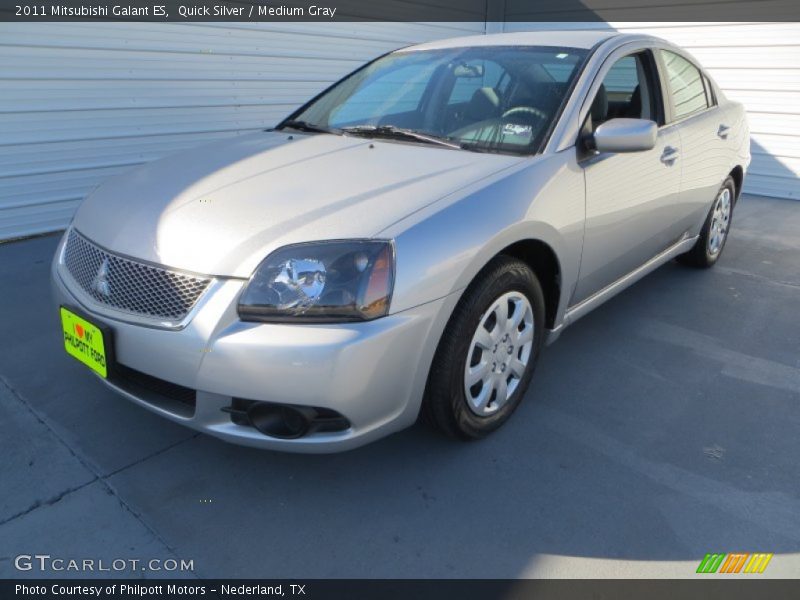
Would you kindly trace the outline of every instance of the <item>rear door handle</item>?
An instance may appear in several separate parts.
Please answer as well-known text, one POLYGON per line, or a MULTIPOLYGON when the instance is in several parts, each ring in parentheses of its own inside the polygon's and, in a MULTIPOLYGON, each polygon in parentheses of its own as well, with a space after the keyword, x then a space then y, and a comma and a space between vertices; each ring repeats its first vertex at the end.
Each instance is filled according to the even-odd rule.
POLYGON ((678 157, 679 153, 677 149, 670 146, 666 146, 660 158, 661 162, 665 164, 669 165, 673 164, 678 157))
POLYGON ((722 124, 721 124, 718 129, 717 134, 720 138, 725 139, 727 139, 730 129, 730 127, 726 125, 722 124))

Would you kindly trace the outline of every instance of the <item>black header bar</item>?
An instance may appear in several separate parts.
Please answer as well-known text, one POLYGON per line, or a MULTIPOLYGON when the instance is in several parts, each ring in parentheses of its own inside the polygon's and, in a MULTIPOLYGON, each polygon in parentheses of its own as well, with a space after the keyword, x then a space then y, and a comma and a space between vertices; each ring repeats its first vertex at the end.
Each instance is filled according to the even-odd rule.
POLYGON ((474 22, 495 21, 520 22, 684 21, 702 22, 707 21, 747 22, 752 21, 800 21, 800 3, 796 0, 234 0, 0 0, 0 21, 19 22, 122 20, 161 22, 233 21, 248 22, 313 22, 384 21, 474 22))

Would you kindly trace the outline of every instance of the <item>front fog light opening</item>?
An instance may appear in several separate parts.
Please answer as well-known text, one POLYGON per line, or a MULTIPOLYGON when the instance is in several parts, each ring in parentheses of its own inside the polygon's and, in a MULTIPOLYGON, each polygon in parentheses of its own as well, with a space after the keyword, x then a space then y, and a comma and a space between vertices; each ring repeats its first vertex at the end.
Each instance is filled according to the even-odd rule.
POLYGON ((312 409, 278 406, 261 403, 255 403, 247 410, 247 416, 250 424, 262 434, 283 439, 294 439, 302 437, 309 432, 312 420, 317 415, 312 409))
POLYGON ((314 433, 327 433, 343 432, 350 428, 350 423, 346 418, 336 411, 324 408, 281 404, 233 398, 230 406, 220 409, 230 414, 231 421, 237 425, 254 428, 265 436, 280 439, 298 439, 314 433))

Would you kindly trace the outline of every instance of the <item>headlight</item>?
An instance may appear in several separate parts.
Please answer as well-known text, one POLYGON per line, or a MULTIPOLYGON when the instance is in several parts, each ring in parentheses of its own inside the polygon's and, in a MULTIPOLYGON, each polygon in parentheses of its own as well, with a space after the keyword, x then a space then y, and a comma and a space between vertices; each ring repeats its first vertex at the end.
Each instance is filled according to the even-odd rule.
POLYGON ((306 243, 283 247, 267 257, 255 271, 240 298, 238 310, 241 319, 246 321, 321 322, 369 320, 384 316, 388 313, 394 280, 394 250, 391 242, 374 240, 346 240, 306 243))

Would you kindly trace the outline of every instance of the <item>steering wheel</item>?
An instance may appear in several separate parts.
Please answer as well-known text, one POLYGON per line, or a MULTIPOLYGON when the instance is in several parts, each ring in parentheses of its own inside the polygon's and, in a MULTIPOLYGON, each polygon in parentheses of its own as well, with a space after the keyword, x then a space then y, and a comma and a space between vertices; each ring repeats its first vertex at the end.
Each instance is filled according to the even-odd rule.
POLYGON ((533 107, 527 106, 515 106, 505 111, 502 115, 502 119, 519 115, 531 116, 541 120, 548 120, 549 116, 543 111, 533 107))

